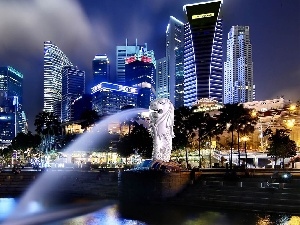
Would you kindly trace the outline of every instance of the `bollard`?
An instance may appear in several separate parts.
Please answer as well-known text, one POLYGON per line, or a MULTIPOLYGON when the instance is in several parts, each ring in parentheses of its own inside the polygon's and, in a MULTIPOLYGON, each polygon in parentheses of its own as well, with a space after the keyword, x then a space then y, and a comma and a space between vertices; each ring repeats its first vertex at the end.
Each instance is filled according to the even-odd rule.
POLYGON ((243 182, 238 182, 238 187, 243 187, 243 182))

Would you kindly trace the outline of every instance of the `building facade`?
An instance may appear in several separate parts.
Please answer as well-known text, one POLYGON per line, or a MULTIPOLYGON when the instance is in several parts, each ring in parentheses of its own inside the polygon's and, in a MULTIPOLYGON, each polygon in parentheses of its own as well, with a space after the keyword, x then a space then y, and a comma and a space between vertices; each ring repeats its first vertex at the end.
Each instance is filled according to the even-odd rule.
POLYGON ((136 106, 137 102, 138 89, 134 87, 125 86, 106 82, 103 82, 93 87, 91 92, 92 96, 92 107, 100 116, 111 115, 115 113, 120 112, 122 107, 129 105, 136 106))
POLYGON ((85 72, 73 66, 67 66, 63 68, 62 79, 62 90, 61 111, 61 120, 62 122, 66 122, 74 120, 74 112, 72 107, 71 107, 73 102, 79 97, 83 95, 85 90, 85 72))
POLYGON ((18 71, 9 65, 4 67, 0 67, 0 113, 1 111, 0 120, 0 145, 4 145, 10 143, 15 136, 20 132, 26 133, 28 129, 27 121, 25 113, 23 110, 23 74, 18 71))
POLYGON ((178 93, 178 89, 177 92, 176 91, 177 85, 179 85, 179 89, 181 84, 176 84, 178 83, 183 73, 183 51, 176 51, 184 46, 184 23, 172 16, 170 16, 170 18, 166 31, 166 54, 168 65, 168 70, 167 68, 169 81, 168 87, 169 85, 169 98, 171 102, 175 105, 175 103, 176 93, 178 93))
POLYGON ((93 86, 94 86, 102 82, 111 82, 110 71, 110 64, 107 55, 100 55, 100 54, 95 56, 92 63, 93 75, 93 86))
POLYGON ((62 74, 64 66, 71 66, 73 65, 65 54, 55 45, 50 41, 46 41, 44 44, 44 111, 53 112, 57 115, 60 115, 60 111, 54 112, 54 107, 57 102, 61 102, 62 98, 62 74))
POLYGON ((237 103, 241 103, 250 102, 255 100, 255 89, 253 81, 253 73, 252 50, 252 46, 250 41, 249 26, 233 26, 228 34, 227 45, 227 58, 224 64, 224 93, 223 100, 224 104, 231 103, 229 104, 237 103))
POLYGON ((157 98, 170 98, 170 88, 169 84, 168 67, 167 57, 164 57, 155 61, 157 66, 156 71, 156 92, 157 98))
POLYGON ((124 46, 117 46, 116 49, 116 67, 117 83, 122 84, 126 83, 125 82, 125 59, 129 58, 129 57, 138 55, 140 50, 143 51, 147 51, 147 43, 146 43, 143 45, 138 45, 137 40, 136 38, 135 45, 130 45, 129 46, 128 41, 126 38, 126 42, 124 46))
POLYGON ((221 0, 217 0, 213 1, 193 4, 184 5, 184 10, 187 16, 188 22, 184 27, 184 106, 191 106, 198 100, 202 98, 211 98, 216 100, 221 103, 223 94, 222 87, 222 57, 223 53, 222 48, 222 21, 220 13, 222 2, 221 0))

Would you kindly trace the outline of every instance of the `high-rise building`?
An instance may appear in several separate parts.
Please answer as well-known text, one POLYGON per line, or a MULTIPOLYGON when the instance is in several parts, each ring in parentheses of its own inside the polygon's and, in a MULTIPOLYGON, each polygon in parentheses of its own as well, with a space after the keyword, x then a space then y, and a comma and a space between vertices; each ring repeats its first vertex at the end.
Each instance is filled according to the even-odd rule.
POLYGON ((144 44, 146 45, 138 45, 137 42, 137 38, 135 44, 136 45, 130 45, 129 46, 128 41, 126 38, 126 41, 125 46, 117 46, 116 49, 116 67, 117 83, 122 84, 126 83, 125 82, 125 59, 130 58, 128 57, 140 55, 140 52, 148 52, 147 49, 147 43, 144 44))
POLYGON ((74 114, 72 106, 72 104, 76 99, 84 94, 85 86, 85 72, 73 66, 67 66, 63 68, 62 79, 62 91, 61 112, 61 121, 64 122, 72 121, 74 118, 74 114))
POLYGON ((109 60, 107 56, 108 55, 100 55, 100 54, 95 56, 92 63, 93 75, 93 86, 94 86, 102 82, 111 82, 110 71, 110 67, 109 60))
POLYGON ((138 88, 137 107, 145 108, 149 108, 151 102, 155 97, 155 70, 154 65, 151 58, 147 56, 142 56, 139 60, 134 56, 126 59, 125 62, 125 85, 138 88))
MULTIPOLYGON (((170 18, 166 31, 166 53, 168 68, 169 85, 168 83, 169 89, 169 98, 174 105, 175 103, 176 94, 177 92, 178 94, 178 89, 176 93, 176 79, 178 76, 183 76, 183 51, 177 51, 176 53, 176 50, 182 48, 184 45, 184 23, 172 16, 170 16, 170 18), (182 64, 182 67, 178 66, 182 64), (182 53, 182 56, 179 55, 182 53)), ((177 79, 177 83, 179 80, 177 79)))
POLYGON ((231 103, 241 103, 250 102, 255 100, 255 88, 253 82, 253 73, 252 50, 252 46, 250 40, 249 30, 249 26, 233 26, 230 30, 228 34, 227 47, 227 58, 224 64, 224 93, 223 100, 224 104, 231 103))
POLYGON ((175 108, 178 108, 184 106, 184 53, 184 48, 183 46, 179 48, 176 48, 175 51, 175 105, 174 103, 175 108))
POLYGON ((157 66, 156 71, 156 90, 157 98, 170 98, 170 88, 169 83, 168 68, 167 57, 164 57, 155 61, 157 66))
POLYGON ((105 82, 103 82, 93 87, 91 93, 93 97, 92 98, 92 104, 93 110, 94 110, 100 115, 110 115, 121 111, 121 108, 125 106, 130 105, 135 107, 137 101, 138 89, 133 87, 126 86, 105 82))
POLYGON ((25 113, 22 109, 23 105, 23 74, 18 71, 10 66, 0 67, 0 109, 1 113, 0 118, 0 140, 1 146, 11 142, 12 139, 20 132, 26 133, 28 128, 27 121, 25 113))
POLYGON ((216 100, 221 103, 223 94, 222 89, 222 20, 220 14, 222 0, 212 0, 214 1, 191 4, 184 5, 184 10, 187 16, 188 22, 184 27, 184 88, 184 106, 191 106, 198 100, 202 98, 211 98, 216 100))
POLYGON ((53 112, 57 115, 60 115, 60 111, 55 113, 54 106, 59 102, 61 102, 62 96, 61 91, 62 93, 62 74, 64 66, 71 66, 73 65, 65 54, 55 45, 50 41, 46 41, 44 44, 44 111, 53 112))

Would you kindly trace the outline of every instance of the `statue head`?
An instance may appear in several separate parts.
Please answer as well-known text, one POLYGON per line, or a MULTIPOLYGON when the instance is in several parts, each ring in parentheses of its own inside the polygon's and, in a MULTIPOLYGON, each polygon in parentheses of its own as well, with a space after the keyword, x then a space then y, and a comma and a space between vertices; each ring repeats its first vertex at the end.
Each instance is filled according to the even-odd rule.
POLYGON ((173 105, 169 99, 165 98, 160 98, 153 100, 150 104, 150 111, 151 109, 150 116, 150 120, 155 123, 160 121, 163 117, 164 118, 164 122, 166 122, 166 126, 173 126, 174 114, 174 109, 173 105))

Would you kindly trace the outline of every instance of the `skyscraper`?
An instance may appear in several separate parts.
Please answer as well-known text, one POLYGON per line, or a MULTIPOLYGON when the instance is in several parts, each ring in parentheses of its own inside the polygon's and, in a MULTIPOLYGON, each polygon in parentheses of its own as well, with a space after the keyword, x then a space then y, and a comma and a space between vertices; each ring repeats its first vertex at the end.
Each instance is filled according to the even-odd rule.
POLYGON ((45 41, 44 44, 44 111, 53 112, 57 115, 60 115, 60 112, 54 112, 54 105, 61 101, 62 97, 61 91, 62 93, 62 72, 64 67, 73 65, 65 54, 55 45, 50 41, 45 41))
POLYGON ((157 60, 156 63, 157 66, 156 71, 156 92, 157 98, 170 98, 170 88, 169 83, 168 68, 167 57, 163 57, 163 58, 157 60))
POLYGON ((107 56, 108 55, 100 55, 100 54, 95 56, 92 63, 93 75, 93 86, 94 86, 102 82, 111 82, 110 71, 110 67, 109 60, 107 56))
POLYGON ((224 104, 231 103, 241 103, 250 102, 255 99, 253 79, 252 44, 250 43, 249 26, 233 26, 230 30, 228 34, 227 47, 227 58, 224 64, 224 95, 223 100, 224 104))
POLYGON ((126 38, 126 42, 125 46, 117 46, 116 49, 116 64, 117 82, 120 84, 124 84, 125 82, 125 59, 126 59, 132 56, 136 56, 139 55, 139 52, 147 52, 147 43, 144 44, 146 45, 138 45, 137 42, 137 38, 135 44, 136 45, 130 45, 129 46, 128 41, 126 38))
POLYGON ((71 107, 73 102, 79 97, 83 95, 84 94, 85 86, 85 72, 80 70, 76 67, 72 66, 66 66, 68 67, 64 67, 62 77, 62 91, 61 112, 61 121, 63 122, 72 121, 74 118, 74 112, 71 111, 75 110, 71 107))
POLYGON ((170 16, 170 19, 167 27, 166 34, 166 54, 168 67, 169 85, 168 83, 169 89, 169 98, 174 105, 175 103, 176 93, 179 93, 178 90, 176 92, 176 88, 180 86, 179 82, 180 78, 178 77, 183 76, 183 51, 176 51, 184 46, 184 23, 172 16, 170 16), (180 53, 182 53, 182 56, 180 56, 180 53), (182 64, 182 67, 178 66, 182 64))
POLYGON ((18 71, 9 65, 4 67, 0 67, 0 128, 0 143, 4 144, 11 141, 19 132, 27 132, 27 122, 25 113, 22 110, 22 105, 23 99, 22 101, 23 89, 23 74, 18 71))
POLYGON ((184 43, 184 106, 192 106, 198 99, 205 98, 212 98, 222 103, 222 21, 220 14, 222 0, 212 0, 214 1, 184 5, 184 10, 187 16, 188 22, 184 27, 184 34, 185 32, 184 43))
POLYGON ((145 108, 149 108, 151 102, 155 97, 155 70, 154 65, 151 58, 146 56, 142 56, 139 61, 133 56, 125 60, 125 85, 126 85, 138 88, 137 107, 145 108))

